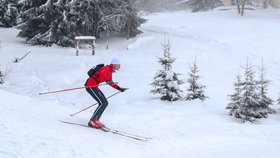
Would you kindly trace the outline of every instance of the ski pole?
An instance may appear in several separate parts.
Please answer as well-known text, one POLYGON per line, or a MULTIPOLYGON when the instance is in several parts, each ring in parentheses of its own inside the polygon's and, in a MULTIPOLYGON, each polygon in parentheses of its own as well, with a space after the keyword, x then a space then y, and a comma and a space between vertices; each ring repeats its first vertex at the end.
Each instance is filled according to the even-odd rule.
MULTIPOLYGON (((70 114, 70 116, 73 116, 77 114, 90 108, 98 104, 99 103, 96 103, 83 109, 73 114, 70 114)), ((106 98, 107 99, 108 99, 121 92, 119 91, 115 93, 106 98)))
MULTIPOLYGON (((88 88, 93 87, 98 85, 94 85, 92 86, 86 86, 74 88, 60 90, 47 92, 41 93, 38 94, 41 95, 55 93, 62 92, 74 90, 86 88, 88 88)), ((107 84, 100 84, 100 86, 105 85, 107 84)))

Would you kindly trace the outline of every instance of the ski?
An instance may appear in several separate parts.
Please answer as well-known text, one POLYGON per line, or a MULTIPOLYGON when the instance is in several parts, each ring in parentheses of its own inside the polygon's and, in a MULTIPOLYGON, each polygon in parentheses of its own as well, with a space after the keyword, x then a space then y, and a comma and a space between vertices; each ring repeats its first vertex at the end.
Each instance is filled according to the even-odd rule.
POLYGON ((105 132, 107 132, 117 135, 129 138, 140 141, 143 141, 144 142, 149 140, 152 139, 152 138, 140 136, 138 135, 128 133, 113 129, 106 127, 101 128, 99 129, 91 127, 90 126, 78 123, 71 122, 65 121, 59 121, 66 124, 76 125, 78 126, 85 127, 95 129, 105 132))

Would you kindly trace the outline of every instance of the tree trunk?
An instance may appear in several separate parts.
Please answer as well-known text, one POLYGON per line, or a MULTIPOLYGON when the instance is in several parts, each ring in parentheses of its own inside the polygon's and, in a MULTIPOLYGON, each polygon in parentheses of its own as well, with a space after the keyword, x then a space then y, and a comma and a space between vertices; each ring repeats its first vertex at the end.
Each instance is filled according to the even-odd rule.
POLYGON ((238 8, 238 14, 240 14, 241 13, 240 8, 240 4, 239 0, 236 0, 237 10, 238 8))
POLYGON ((242 4, 241 15, 242 17, 244 14, 245 4, 242 4))
POLYGON ((126 35, 127 39, 128 40, 130 36, 131 28, 131 19, 129 14, 128 18, 127 31, 126 35))
POLYGON ((242 5, 241 12, 241 16, 245 15, 244 14, 245 4, 245 0, 241 0, 241 7, 242 5))

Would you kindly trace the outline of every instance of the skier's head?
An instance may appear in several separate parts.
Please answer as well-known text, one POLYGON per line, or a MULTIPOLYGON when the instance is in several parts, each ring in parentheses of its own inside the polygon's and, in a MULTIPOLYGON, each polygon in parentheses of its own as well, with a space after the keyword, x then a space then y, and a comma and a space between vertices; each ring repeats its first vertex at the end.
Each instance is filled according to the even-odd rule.
POLYGON ((115 73, 116 72, 120 69, 120 60, 119 60, 116 58, 114 58, 113 60, 112 58, 111 65, 113 65, 113 69, 115 73))

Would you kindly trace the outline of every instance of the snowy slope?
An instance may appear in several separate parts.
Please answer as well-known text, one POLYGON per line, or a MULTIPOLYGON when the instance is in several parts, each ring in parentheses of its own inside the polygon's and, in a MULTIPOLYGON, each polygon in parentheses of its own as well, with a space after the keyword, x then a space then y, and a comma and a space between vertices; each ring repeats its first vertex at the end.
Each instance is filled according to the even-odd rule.
MULTIPOLYGON (((98 42, 96 56, 91 56, 90 49, 81 49, 79 57, 75 56, 75 49, 71 48, 31 46, 25 45, 23 40, 15 38, 18 30, 12 29, 0 29, 1 46, 0 51, 0 68, 6 75, 5 84, 0 85, 0 158, 63 158, 86 158, 90 157, 101 158, 107 157, 124 158, 138 157, 167 158, 173 157, 180 158, 222 158, 226 157, 259 158, 270 157, 277 158, 280 145, 280 118, 279 113, 272 115, 257 125, 249 123, 243 124, 233 118, 229 117, 225 108, 228 102, 227 95, 232 93, 233 89, 232 85, 238 72, 242 73, 241 65, 245 65, 248 57, 253 65, 260 66, 262 57, 268 70, 268 77, 271 81, 269 92, 270 97, 276 100, 279 95, 280 84, 278 67, 280 66, 279 60, 280 22, 280 10, 269 9, 256 11, 247 11, 245 17, 240 17, 235 10, 198 13, 181 12, 153 14, 146 17, 150 20, 140 28, 144 33, 133 39, 127 40, 117 38, 111 39, 102 39, 104 43, 98 42), (113 57, 118 57, 122 63, 120 71, 114 75, 114 79, 121 86, 130 88, 127 92, 119 94, 109 99, 109 105, 104 114, 102 120, 107 126, 128 132, 154 138, 144 143, 91 129, 62 124, 57 120, 66 120, 86 124, 92 113, 94 108, 72 117, 68 115, 95 103, 91 97, 83 90, 47 95, 37 95, 41 92, 82 86, 87 78, 86 73, 91 66, 100 63, 108 64, 113 57), (166 35, 170 40, 172 56, 178 58, 173 66, 174 70, 182 74, 182 80, 187 78, 188 65, 192 63, 196 57, 202 78, 200 82, 207 86, 206 93, 211 98, 203 103, 197 101, 163 102, 149 92, 152 79, 155 73, 160 67, 156 57, 162 57, 162 48, 161 43, 166 35), (22 56, 29 51, 32 53, 19 63, 13 63, 14 59, 22 56), (106 42, 109 42, 109 50, 106 49, 106 42)), ((107 96, 113 94, 117 91, 105 85, 101 88, 107 96)), ((187 88, 183 84, 182 89, 187 88)))

